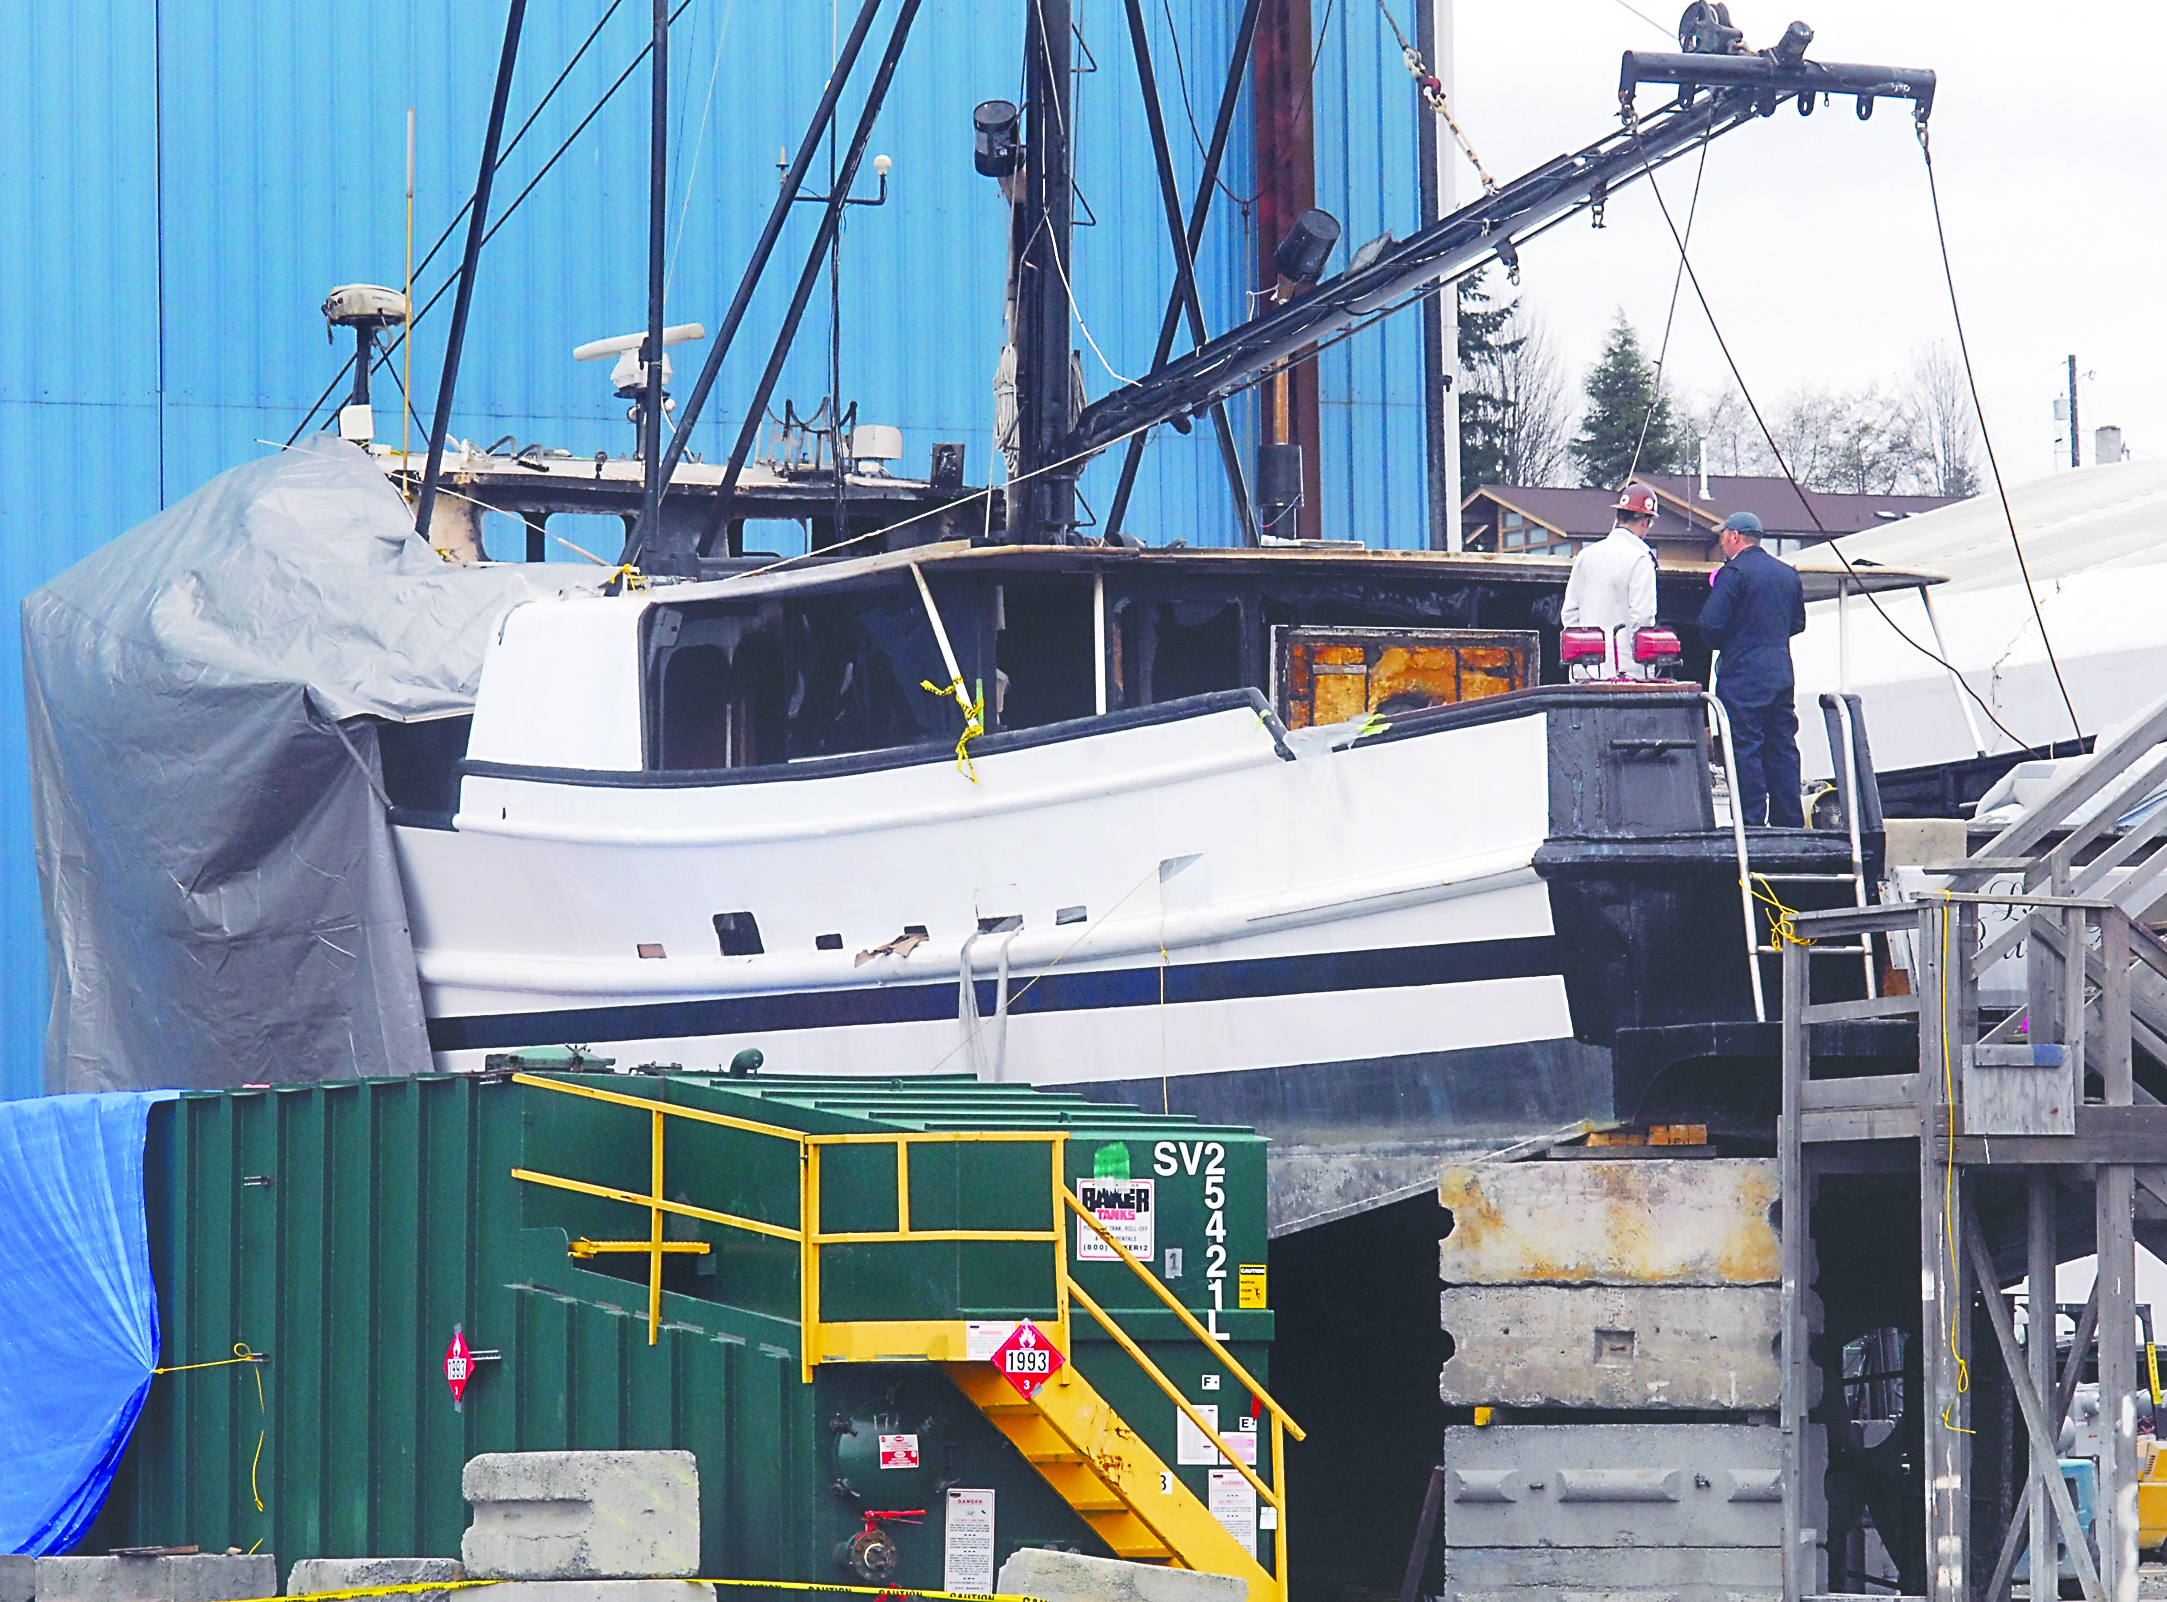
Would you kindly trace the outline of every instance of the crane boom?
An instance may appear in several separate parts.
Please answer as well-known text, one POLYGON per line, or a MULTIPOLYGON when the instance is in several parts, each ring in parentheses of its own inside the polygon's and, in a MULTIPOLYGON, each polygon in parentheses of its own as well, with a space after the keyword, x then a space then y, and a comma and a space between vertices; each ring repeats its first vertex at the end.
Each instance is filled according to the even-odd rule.
POLYGON ((1852 94, 1863 119, 1878 98, 1908 99, 1921 126, 1931 110, 1936 75, 1928 70, 1805 61, 1803 52, 1812 32, 1796 22, 1777 48, 1755 53, 1624 53, 1620 81, 1621 128, 1597 142, 1534 169, 1286 304, 1273 308, 1084 408, 1068 438, 1068 456, 1097 452, 1145 427, 1191 416, 1264 379, 1347 329, 1419 302, 1421 297, 1493 259, 1515 264, 1518 246, 1582 210, 1599 210, 1612 192, 1721 133, 1773 113, 1783 101, 1796 99, 1803 115, 1823 95, 1852 94), (1644 119, 1634 109, 1634 93, 1643 84, 1675 85, 1678 97, 1644 119))

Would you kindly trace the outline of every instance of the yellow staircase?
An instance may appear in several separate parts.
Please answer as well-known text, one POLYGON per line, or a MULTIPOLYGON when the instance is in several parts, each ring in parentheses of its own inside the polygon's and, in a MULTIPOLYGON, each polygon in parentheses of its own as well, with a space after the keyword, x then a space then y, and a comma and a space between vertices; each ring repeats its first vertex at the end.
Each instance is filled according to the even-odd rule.
POLYGON ((797 1245, 803 1381, 826 1363, 938 1362, 960 1389, 1119 1557, 1244 1579, 1250 1602, 1285 1602, 1287 1561, 1284 1437, 1305 1434, 1215 1335, 1081 1203, 1065 1178, 1066 1131, 896 1131, 815 1134, 644 1096, 517 1073, 516 1083, 637 1111, 651 1122, 650 1190, 646 1194, 521 1168, 512 1176, 526 1182, 643 1208, 649 1215, 648 1240, 575 1241, 572 1256, 635 1252, 649 1256, 649 1345, 660 1331, 664 1255, 693 1248, 664 1238, 665 1216, 688 1217, 797 1245), (1043 1243, 1051 1247, 1056 1306, 1042 1327, 1069 1361, 1026 1401, 988 1361, 970 1359, 973 1326, 965 1321, 830 1321, 822 1318, 822 1249, 930 1242, 1043 1243), (1259 1404, 1269 1419, 1270 1462, 1255 1466, 1231 1457, 1232 1444, 1070 1272, 1065 1223, 1072 1213, 1259 1404), (1164 1396, 1223 1454, 1256 1496, 1261 1536, 1268 1529, 1275 1575, 1214 1518, 1199 1498, 1074 1367, 1072 1304, 1094 1320, 1164 1396), (1043 1144, 1048 1148, 1051 1214, 1047 1229, 916 1228, 911 1220, 910 1149, 961 1141, 1043 1144), (671 1118, 746 1132, 795 1146, 799 1161, 798 1218, 791 1224, 746 1217, 666 1198, 665 1124, 671 1118), (832 1231, 821 1226, 822 1155, 835 1148, 869 1145, 894 1149, 896 1227, 832 1231))
POLYGON ((1026 1400, 988 1363, 944 1363, 954 1385, 1003 1433, 1121 1559, 1159 1563, 1245 1579, 1250 1602, 1280 1602, 1282 1586, 1209 1512, 1201 1501, 1070 1364, 1040 1387, 1034 1399, 1026 1400))

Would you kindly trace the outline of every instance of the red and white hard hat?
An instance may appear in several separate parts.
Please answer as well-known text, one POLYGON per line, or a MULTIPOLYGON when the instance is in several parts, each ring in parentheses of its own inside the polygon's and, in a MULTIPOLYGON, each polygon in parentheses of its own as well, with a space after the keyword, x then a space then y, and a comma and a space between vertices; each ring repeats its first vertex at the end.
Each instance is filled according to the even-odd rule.
POLYGON ((1653 491, 1638 485, 1628 485, 1621 493, 1615 505, 1618 511, 1630 516, 1653 518, 1657 513, 1657 502, 1653 491))

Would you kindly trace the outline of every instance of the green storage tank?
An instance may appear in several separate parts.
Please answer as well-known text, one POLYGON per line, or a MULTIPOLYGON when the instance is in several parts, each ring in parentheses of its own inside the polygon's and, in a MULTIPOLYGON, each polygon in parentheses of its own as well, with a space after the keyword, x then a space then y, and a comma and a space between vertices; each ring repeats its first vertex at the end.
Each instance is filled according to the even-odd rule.
POLYGON ((992 1507, 992 1565, 1033 1544, 1245 1574, 1254 1602, 1283 1597, 1279 1413, 1269 1398, 1265 1142, 1254 1133, 959 1076, 862 1080, 492 1073, 188 1094, 152 1112, 145 1182, 166 1366, 258 1353, 264 1359, 158 1377, 107 1505, 82 1550, 170 1543, 276 1552, 282 1567, 310 1556, 456 1555, 465 1521, 460 1470, 482 1451, 676 1447, 699 1457, 705 1575, 931 1588, 985 1574, 984 1515, 992 1507), (1026 1322, 1069 1359, 1028 1399, 996 1367, 993 1351, 1026 1322), (446 1376, 455 1333, 473 1355, 461 1403, 446 1376), (1255 1477, 1225 1461, 1203 1431, 1210 1424, 1255 1477), (1152 1269, 1157 1286, 1106 1243, 1109 1235, 1152 1269))

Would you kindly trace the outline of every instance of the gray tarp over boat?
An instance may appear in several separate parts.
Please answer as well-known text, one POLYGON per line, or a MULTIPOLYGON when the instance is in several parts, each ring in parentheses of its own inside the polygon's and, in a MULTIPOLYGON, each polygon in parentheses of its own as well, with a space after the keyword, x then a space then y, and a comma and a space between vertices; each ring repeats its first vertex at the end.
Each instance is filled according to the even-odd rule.
POLYGON ((322 439, 229 472, 71 568, 23 602, 25 685, 37 859, 47 932, 52 1004, 44 1062, 48 1092, 227 1086, 427 1071, 430 1058, 403 897, 381 786, 375 720, 415 721, 470 712, 490 626, 517 600, 543 591, 529 568, 448 566, 415 536, 404 501, 354 446, 322 439))

